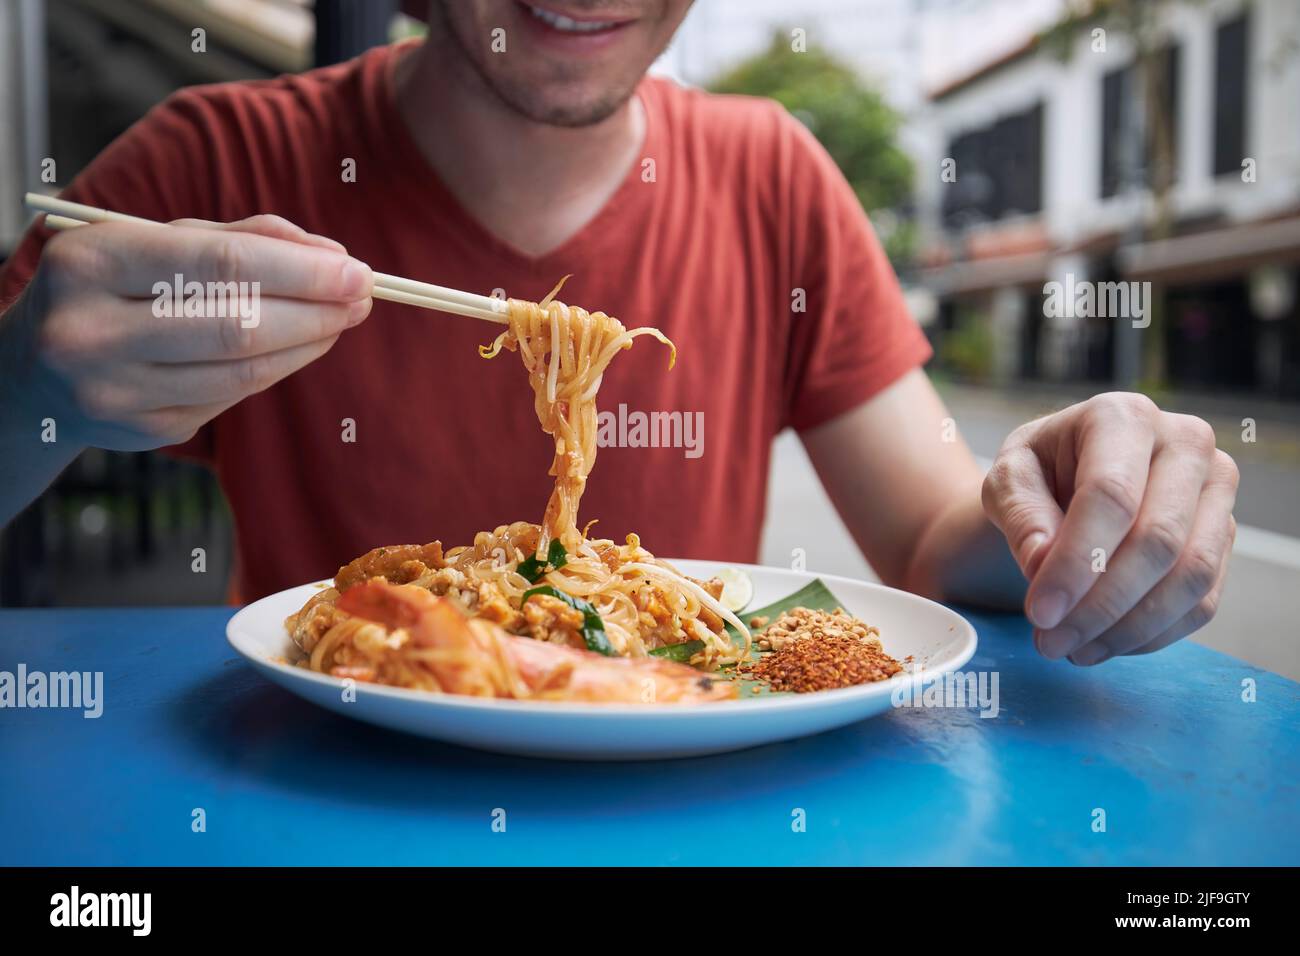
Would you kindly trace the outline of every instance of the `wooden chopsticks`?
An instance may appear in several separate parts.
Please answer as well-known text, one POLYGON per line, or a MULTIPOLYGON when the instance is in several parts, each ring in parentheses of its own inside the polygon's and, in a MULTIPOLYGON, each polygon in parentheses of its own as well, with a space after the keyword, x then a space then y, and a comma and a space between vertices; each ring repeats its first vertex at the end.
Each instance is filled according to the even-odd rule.
MULTIPOLYGON (((508 305, 502 300, 374 271, 373 298, 476 318, 501 324, 508 324, 508 305)), ((66 230, 97 222, 122 222, 163 226, 167 224, 29 192, 24 197, 28 206, 46 213, 45 226, 55 230, 66 230)))

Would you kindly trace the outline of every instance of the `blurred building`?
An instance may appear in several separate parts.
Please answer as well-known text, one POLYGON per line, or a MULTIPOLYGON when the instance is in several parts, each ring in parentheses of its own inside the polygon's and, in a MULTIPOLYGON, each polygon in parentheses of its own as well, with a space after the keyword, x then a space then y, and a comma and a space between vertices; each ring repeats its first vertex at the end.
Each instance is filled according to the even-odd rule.
POLYGON ((1149 70, 1138 69, 1139 44, 1103 17, 1081 17, 1067 29, 1033 33, 991 60, 931 90, 914 128, 918 159, 918 213, 923 236, 918 283, 938 300, 933 332, 941 355, 966 372, 986 378, 1159 384, 1177 389, 1243 392, 1300 399, 1300 144, 1300 5, 1291 0, 1150 3, 1149 70), (1128 288, 1151 294, 1150 324, 1060 306, 1059 295, 1103 283, 1151 283, 1128 288), (1153 152, 1152 97, 1142 80, 1151 80, 1170 119, 1163 154, 1153 152), (1156 191, 1158 155, 1168 156, 1169 187, 1156 191))
POLYGON ((271 77, 345 59, 390 38, 397 0, 3 0, 0 4, 0 128, 18 135, 0 137, 0 260, 31 220, 20 199, 27 189, 47 190, 67 184, 95 155, 168 94, 189 85, 271 77))

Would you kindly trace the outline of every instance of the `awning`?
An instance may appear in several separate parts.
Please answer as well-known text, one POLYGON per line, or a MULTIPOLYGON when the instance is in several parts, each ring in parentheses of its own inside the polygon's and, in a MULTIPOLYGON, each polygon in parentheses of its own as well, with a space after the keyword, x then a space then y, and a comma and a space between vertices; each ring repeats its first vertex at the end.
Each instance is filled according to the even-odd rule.
POLYGON ((1168 282, 1208 281, 1241 274, 1261 265, 1286 262, 1300 262, 1300 216, 1275 221, 1251 223, 1168 239, 1137 244, 1121 250, 1116 258, 1120 272, 1128 279, 1168 282))
POLYGON ((958 262, 942 268, 922 271, 918 276, 918 282, 938 295, 951 295, 991 290, 1011 286, 1041 285, 1048 280, 1051 257, 1043 252, 958 262))

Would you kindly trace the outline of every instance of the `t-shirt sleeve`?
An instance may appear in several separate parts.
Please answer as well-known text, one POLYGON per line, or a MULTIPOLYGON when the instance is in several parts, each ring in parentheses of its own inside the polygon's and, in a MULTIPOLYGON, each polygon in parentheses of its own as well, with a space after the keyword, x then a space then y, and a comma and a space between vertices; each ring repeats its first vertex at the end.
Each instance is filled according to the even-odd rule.
MULTIPOLYGON (((219 218, 212 197, 216 191, 209 143, 212 137, 210 108, 192 91, 182 91, 159 104, 100 153, 59 195, 62 199, 165 222, 176 218, 219 218)), ((45 243, 54 235, 40 216, 26 232, 12 254, 0 269, 0 312, 17 299, 34 275, 45 243)), ((166 449, 171 454, 206 461, 210 460, 211 429, 205 425, 189 442, 166 449)))
POLYGON ((929 359, 932 351, 925 335, 909 313, 897 278, 857 197, 828 154, 803 125, 782 111, 786 193, 784 222, 789 225, 788 265, 791 289, 791 310, 784 389, 784 424, 799 430, 810 429, 854 408, 929 359))

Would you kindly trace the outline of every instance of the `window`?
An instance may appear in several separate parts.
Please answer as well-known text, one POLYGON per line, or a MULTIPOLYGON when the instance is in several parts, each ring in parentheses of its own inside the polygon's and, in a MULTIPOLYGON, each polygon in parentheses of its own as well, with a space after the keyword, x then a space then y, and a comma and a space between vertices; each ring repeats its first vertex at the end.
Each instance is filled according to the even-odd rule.
POLYGON ((1131 67, 1107 73, 1103 78, 1101 134, 1101 197, 1108 198, 1116 195, 1125 176, 1124 171, 1128 161, 1121 151, 1127 141, 1123 134, 1126 120, 1125 102, 1130 96, 1129 90, 1131 75, 1131 67))
POLYGON ((1043 105, 1039 103, 1027 110, 1005 116, 988 126, 963 132, 949 140, 948 155, 956 161, 957 178, 944 195, 943 216, 945 226, 954 227, 995 220, 1012 215, 1038 213, 1042 206, 1042 147, 1043 105))
POLYGON ((1216 176, 1239 172, 1246 153, 1246 142, 1248 34, 1247 17, 1245 13, 1220 25, 1216 32, 1214 140, 1213 168, 1216 176))
MULTIPOLYGON (((1146 118, 1146 96, 1139 80, 1140 72, 1136 63, 1105 74, 1102 81, 1101 148, 1101 196, 1108 199, 1138 181, 1149 187, 1156 184, 1158 172, 1156 162, 1158 154, 1157 126, 1146 118)), ((1162 114, 1168 134, 1168 183, 1176 181, 1181 90, 1180 77, 1181 50, 1177 45, 1169 45, 1155 52, 1157 74, 1161 84, 1159 94, 1164 104, 1162 114)))
POLYGON ((996 165, 1001 174, 998 178, 999 190, 997 212, 999 216, 1033 213, 1041 211, 1042 179, 1042 109, 1041 104, 1025 112, 1004 118, 996 123, 992 130, 992 151, 996 165))

